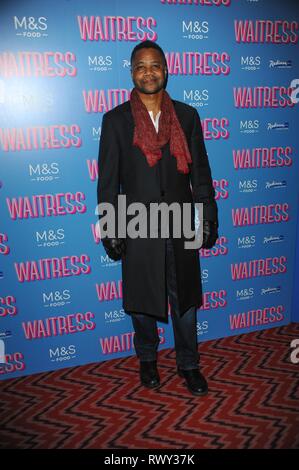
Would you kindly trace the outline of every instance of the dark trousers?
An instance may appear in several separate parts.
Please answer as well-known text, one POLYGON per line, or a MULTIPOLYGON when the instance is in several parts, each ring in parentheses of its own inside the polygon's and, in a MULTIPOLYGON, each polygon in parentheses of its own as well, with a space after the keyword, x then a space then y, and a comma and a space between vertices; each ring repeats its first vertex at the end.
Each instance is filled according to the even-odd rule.
MULTIPOLYGON (((180 317, 178 307, 175 265, 173 247, 171 239, 166 239, 166 267, 167 289, 171 311, 171 315, 173 327, 177 366, 183 369, 193 369, 198 367, 199 357, 197 348, 196 307, 191 307, 180 317)), ((157 322, 155 318, 141 313, 131 313, 132 322, 135 331, 134 340, 134 344, 137 356, 142 361, 153 361, 157 359, 157 350, 160 342, 157 330, 157 322)))

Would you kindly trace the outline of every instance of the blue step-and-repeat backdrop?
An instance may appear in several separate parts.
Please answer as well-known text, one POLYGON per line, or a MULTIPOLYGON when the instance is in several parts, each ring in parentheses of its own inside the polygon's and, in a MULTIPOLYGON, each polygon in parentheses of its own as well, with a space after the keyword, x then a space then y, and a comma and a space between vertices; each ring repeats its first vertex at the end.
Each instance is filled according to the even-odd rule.
MULTIPOLYGON (((0 378, 4 379, 134 354, 131 318, 123 311, 121 266, 107 257, 95 230, 96 214, 97 159, 102 117, 105 112, 129 99, 132 84, 130 74, 130 54, 136 43, 148 39, 155 41, 165 50, 169 72, 168 91, 173 98, 194 106, 199 111, 210 161, 219 210, 220 231, 216 246, 210 250, 199 250, 204 291, 203 305, 198 311, 198 341, 202 341, 284 325, 290 322, 294 284, 298 191, 298 106, 299 90, 297 1, 249 0, 84 0, 6 0, 0 4, 0 196, 0 290, 0 378)), ((173 347, 171 322, 158 324, 162 348, 173 347)))
POLYGON ((296 255, 295 264, 294 281, 293 302, 293 306, 291 318, 293 322, 299 322, 299 215, 297 218, 297 238, 296 255))

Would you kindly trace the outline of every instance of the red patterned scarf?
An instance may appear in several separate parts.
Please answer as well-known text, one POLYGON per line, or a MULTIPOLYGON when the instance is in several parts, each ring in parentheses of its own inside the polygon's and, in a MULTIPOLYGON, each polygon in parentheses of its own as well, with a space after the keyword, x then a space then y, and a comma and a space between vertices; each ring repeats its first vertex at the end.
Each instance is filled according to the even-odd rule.
POLYGON ((135 88, 131 91, 130 102, 135 125, 133 144, 139 148, 145 156, 150 167, 154 166, 158 160, 162 158, 162 153, 161 148, 170 142, 170 154, 175 157, 177 161, 177 171, 184 173, 189 173, 188 163, 192 163, 191 157, 187 143, 186 138, 175 112, 173 104, 170 97, 164 89, 161 104, 161 114, 159 120, 159 129, 158 134, 156 131, 147 109, 141 100, 138 93, 135 88))

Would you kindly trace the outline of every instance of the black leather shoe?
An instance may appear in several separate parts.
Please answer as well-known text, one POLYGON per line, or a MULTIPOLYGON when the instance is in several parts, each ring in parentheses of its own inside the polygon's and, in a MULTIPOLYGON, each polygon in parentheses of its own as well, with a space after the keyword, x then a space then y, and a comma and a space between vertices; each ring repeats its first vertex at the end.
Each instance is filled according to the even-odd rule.
POLYGON ((155 361, 140 361, 140 378, 142 385, 143 385, 148 388, 156 388, 160 386, 160 379, 159 374, 157 368, 157 362, 155 361))
POLYGON ((193 395, 202 396, 206 395, 208 392, 208 385, 204 376, 200 373, 201 372, 197 369, 186 370, 178 368, 178 374, 179 376, 184 378, 188 389, 193 395))

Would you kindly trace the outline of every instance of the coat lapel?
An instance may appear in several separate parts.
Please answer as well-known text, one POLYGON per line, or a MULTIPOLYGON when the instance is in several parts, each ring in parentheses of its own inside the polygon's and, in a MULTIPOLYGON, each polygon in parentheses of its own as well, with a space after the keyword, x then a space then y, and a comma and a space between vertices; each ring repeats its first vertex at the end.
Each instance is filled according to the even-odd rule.
POLYGON ((124 109, 124 113, 125 117, 128 122, 130 126, 134 127, 134 122, 133 115, 131 109, 130 101, 128 101, 125 103, 126 105, 124 109))

